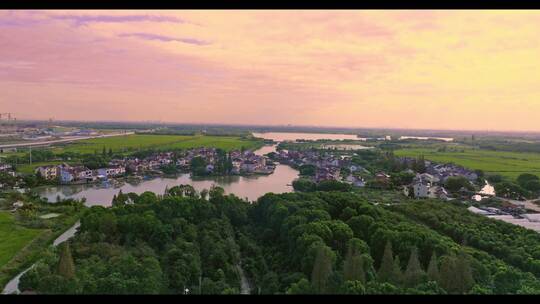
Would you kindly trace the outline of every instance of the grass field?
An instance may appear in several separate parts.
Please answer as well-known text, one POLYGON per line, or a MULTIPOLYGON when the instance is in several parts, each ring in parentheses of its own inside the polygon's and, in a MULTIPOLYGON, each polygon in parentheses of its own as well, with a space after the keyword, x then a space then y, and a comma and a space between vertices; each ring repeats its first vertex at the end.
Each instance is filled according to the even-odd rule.
MULTIPOLYGON (((239 137, 225 136, 210 136, 198 135, 194 136, 172 135, 157 135, 136 134, 132 135, 98 138, 79 141, 67 144, 57 145, 50 148, 56 155, 65 152, 70 152, 80 154, 92 154, 96 152, 100 154, 104 148, 108 151, 110 147, 116 154, 117 152, 128 154, 136 151, 140 149, 150 149, 150 148, 162 150, 182 148, 186 149, 202 147, 209 147, 220 148, 226 150, 232 150, 244 148, 249 149, 256 149, 263 145, 263 141, 244 139, 239 137)), ((48 162, 36 162, 32 164, 20 164, 16 167, 18 172, 26 174, 32 174, 35 168, 39 166, 57 164, 63 163, 60 161, 50 161, 48 162)))
POLYGON ((13 258, 18 252, 35 238, 42 232, 42 230, 36 229, 30 229, 22 227, 16 224, 12 214, 8 212, 0 211, 0 268, 13 258))
POLYGON ((453 163, 471 169, 479 169, 486 173, 498 174, 515 180, 521 173, 531 173, 540 176, 540 154, 534 153, 507 152, 501 151, 491 151, 474 149, 465 149, 464 152, 439 152, 433 149, 419 148, 413 149, 400 149, 395 151, 396 156, 416 157, 423 154, 426 160, 443 163, 453 163))
POLYGON ((170 135, 152 135, 134 134, 134 135, 100 138, 85 140, 62 146, 58 146, 53 149, 56 153, 66 152, 85 153, 94 153, 96 150, 99 154, 105 146, 108 152, 109 147, 115 152, 123 152, 141 149, 156 148, 156 149, 179 148, 213 147, 227 150, 240 149, 242 146, 248 149, 257 148, 261 143, 253 140, 246 140, 236 137, 214 136, 192 136, 170 135))

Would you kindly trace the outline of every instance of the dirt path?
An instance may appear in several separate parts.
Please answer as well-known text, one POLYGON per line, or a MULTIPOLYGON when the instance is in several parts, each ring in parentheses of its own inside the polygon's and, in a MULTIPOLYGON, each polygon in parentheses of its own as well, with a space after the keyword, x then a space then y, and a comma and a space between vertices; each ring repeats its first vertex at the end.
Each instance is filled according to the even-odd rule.
POLYGON ((239 273, 240 277, 241 290, 240 294, 247 294, 247 295, 251 294, 251 289, 249 285, 249 283, 245 274, 239 263, 239 264, 236 265, 238 273, 239 273))

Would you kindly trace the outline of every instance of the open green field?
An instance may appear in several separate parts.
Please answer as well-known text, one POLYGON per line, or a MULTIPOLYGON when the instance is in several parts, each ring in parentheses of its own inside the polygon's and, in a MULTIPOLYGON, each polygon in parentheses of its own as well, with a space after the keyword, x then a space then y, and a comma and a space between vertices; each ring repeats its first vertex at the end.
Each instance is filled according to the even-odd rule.
MULTIPOLYGON (((202 147, 209 147, 220 148, 229 151, 243 148, 248 149, 257 149, 263 145, 263 141, 246 139, 232 136, 213 136, 197 135, 193 136, 175 135, 159 135, 133 134, 133 135, 98 138, 79 141, 67 144, 56 145, 50 148, 44 149, 51 149, 56 154, 67 152, 82 154, 92 154, 96 152, 100 154, 104 148, 108 151, 110 147, 115 153, 121 153, 128 154, 137 150, 152 149, 164 150, 171 149, 186 149, 202 147)), ((35 162, 31 164, 17 164, 17 171, 26 174, 32 174, 35 168, 39 166, 59 164, 63 161, 48 161, 46 162, 35 162)), ((24 152, 16 152, 21 154, 24 152)), ((66 163, 73 163, 69 161, 66 163)))
POLYGON ((123 152, 132 151, 140 149, 156 148, 154 149, 180 148, 213 147, 228 150, 240 149, 242 147, 249 149, 257 148, 262 144, 258 141, 252 140, 245 140, 238 137, 212 136, 205 136, 201 135, 193 136, 171 135, 157 135, 135 134, 134 135, 99 138, 80 141, 63 146, 54 147, 54 153, 68 152, 83 153, 81 154, 99 152, 100 154, 104 146, 107 150, 110 148, 115 152, 123 152))
POLYGON ((465 149, 464 152, 439 152, 433 149, 418 148, 412 149, 399 149, 394 152, 396 156, 412 157, 416 157, 423 154, 426 160, 443 163, 453 163, 471 169, 478 169, 483 171, 488 174, 498 174, 515 180, 521 173, 531 173, 540 176, 540 154, 536 153, 504 152, 506 151, 491 151, 475 149, 465 149))
POLYGON ((35 229, 30 229, 22 227, 16 224, 13 215, 8 212, 0 211, 0 268, 9 261, 24 247, 40 234, 43 230, 35 229))

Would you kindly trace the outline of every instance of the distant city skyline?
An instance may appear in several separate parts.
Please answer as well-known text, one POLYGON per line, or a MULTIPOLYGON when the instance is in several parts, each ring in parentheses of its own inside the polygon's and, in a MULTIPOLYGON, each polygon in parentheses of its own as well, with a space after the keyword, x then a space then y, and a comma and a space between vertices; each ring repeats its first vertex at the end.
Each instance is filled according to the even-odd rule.
POLYGON ((186 10, 182 10, 12 11, 2 10, 0 16, 0 112, 12 112, 18 119, 108 121, 162 121, 168 123, 319 126, 324 127, 452 130, 519 131, 540 131, 540 20, 540 11, 499 10, 445 11, 414 10, 368 11, 358 10, 342 11, 186 10))

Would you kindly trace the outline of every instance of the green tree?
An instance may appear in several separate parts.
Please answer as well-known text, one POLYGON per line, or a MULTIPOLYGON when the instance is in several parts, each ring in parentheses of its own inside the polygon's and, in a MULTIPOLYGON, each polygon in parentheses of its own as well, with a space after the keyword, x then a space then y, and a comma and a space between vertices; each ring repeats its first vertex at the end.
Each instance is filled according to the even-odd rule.
POLYGON ((316 167, 313 165, 303 165, 299 167, 300 175, 307 176, 314 176, 316 172, 316 167))
POLYGON ((344 285, 343 292, 345 294, 349 294, 360 295, 365 294, 366 290, 364 286, 364 282, 358 280, 356 280, 351 281, 346 281, 344 285))
POLYGON ((523 173, 517 177, 517 181, 520 186, 524 188, 527 183, 531 181, 539 181, 540 179, 539 177, 533 174, 527 173, 523 173))
POLYGON ((442 258, 440 272, 440 286, 444 289, 449 293, 454 293, 458 292, 459 288, 459 278, 456 271, 455 266, 455 260, 456 260, 455 256, 444 256, 442 258))
POLYGON ((521 277, 518 272, 514 269, 509 268, 505 267, 498 270, 495 274, 493 278, 494 287, 495 287, 494 291, 498 294, 503 294, 514 293, 521 288, 521 277))
POLYGON ((446 189, 447 189, 452 192, 456 192, 460 190, 462 188, 464 188, 468 190, 474 190, 474 186, 469 182, 469 180, 462 176, 451 176, 446 180, 445 185, 446 189))
POLYGON ((412 170, 413 170, 419 173, 425 173, 426 171, 426 169, 424 155, 419 155, 416 160, 412 163, 412 170))
POLYGON ((394 269, 394 263, 392 247, 392 242, 388 241, 385 247, 377 275, 377 279, 381 282, 389 282, 391 281, 394 269))
POLYGON ((207 189, 203 189, 202 191, 201 189, 200 195, 201 199, 207 200, 208 198, 209 190, 207 189))
POLYGON ((335 180, 324 180, 317 185, 317 191, 337 191, 346 192, 351 191, 352 187, 350 184, 342 182, 335 180))
POLYGON ((353 246, 349 246, 347 254, 345 259, 343 268, 344 278, 347 281, 360 281, 363 285, 366 280, 366 276, 364 268, 364 262, 360 252, 353 246))
POLYGON ((66 241, 61 245, 60 254, 58 265, 58 275, 59 275, 67 279, 71 279, 75 277, 75 267, 68 241, 66 241))
POLYGON ((214 185, 213 184, 209 191, 209 200, 213 202, 218 202, 224 196, 225 192, 225 190, 221 187, 214 185))
POLYGON ((470 265, 468 256, 462 250, 457 257, 456 264, 455 262, 456 270, 460 283, 459 288, 460 293, 465 293, 469 291, 473 287, 475 283, 470 265))
POLYGON ((300 178, 301 179, 294 180, 292 183, 293 189, 296 191, 304 192, 308 192, 315 191, 316 189, 316 184, 312 182, 312 181, 308 179, 300 178))
POLYGON ((433 281, 438 282, 440 281, 440 276, 439 272, 437 256, 435 252, 433 252, 428 267, 427 274, 429 281, 433 281))
POLYGON ((390 283, 391 283, 396 286, 401 286, 399 285, 403 284, 404 279, 400 261, 399 256, 396 255, 395 259, 394 257, 394 262, 392 270, 392 275, 390 278, 390 283))
POLYGON ((314 288, 317 293, 324 293, 326 290, 328 279, 332 272, 333 264, 335 259, 335 255, 329 247, 320 244, 316 251, 316 256, 314 264, 311 278, 311 282, 314 288))
POLYGON ((441 264, 441 270, 440 274, 441 278, 441 286, 448 292, 461 294, 469 292, 475 284, 467 255, 461 251, 457 257, 455 255, 445 256, 441 264))
POLYGON ((509 182, 503 181, 505 182, 498 183, 494 185, 496 195, 501 197, 513 199, 520 199, 523 197, 527 197, 528 195, 528 191, 523 188, 519 185, 515 183, 511 182, 509 182))
POLYGON ((527 181, 524 185, 523 188, 527 190, 532 192, 536 192, 540 191, 540 181, 538 180, 529 180, 531 181, 527 181))
POLYGON ((425 278, 426 273, 422 270, 418 256, 418 251, 416 247, 411 248, 411 252, 407 266, 404 276, 404 282, 406 286, 410 287, 414 287, 423 282, 425 278))
POLYGON ((206 166, 207 164, 204 158, 198 156, 196 157, 195 157, 191 160, 190 165, 191 170, 194 175, 205 175, 206 173, 206 166))
POLYGON ((294 283, 288 288, 286 293, 289 294, 314 294, 314 290, 313 290, 312 286, 307 279, 303 278, 298 281, 299 282, 294 283))

